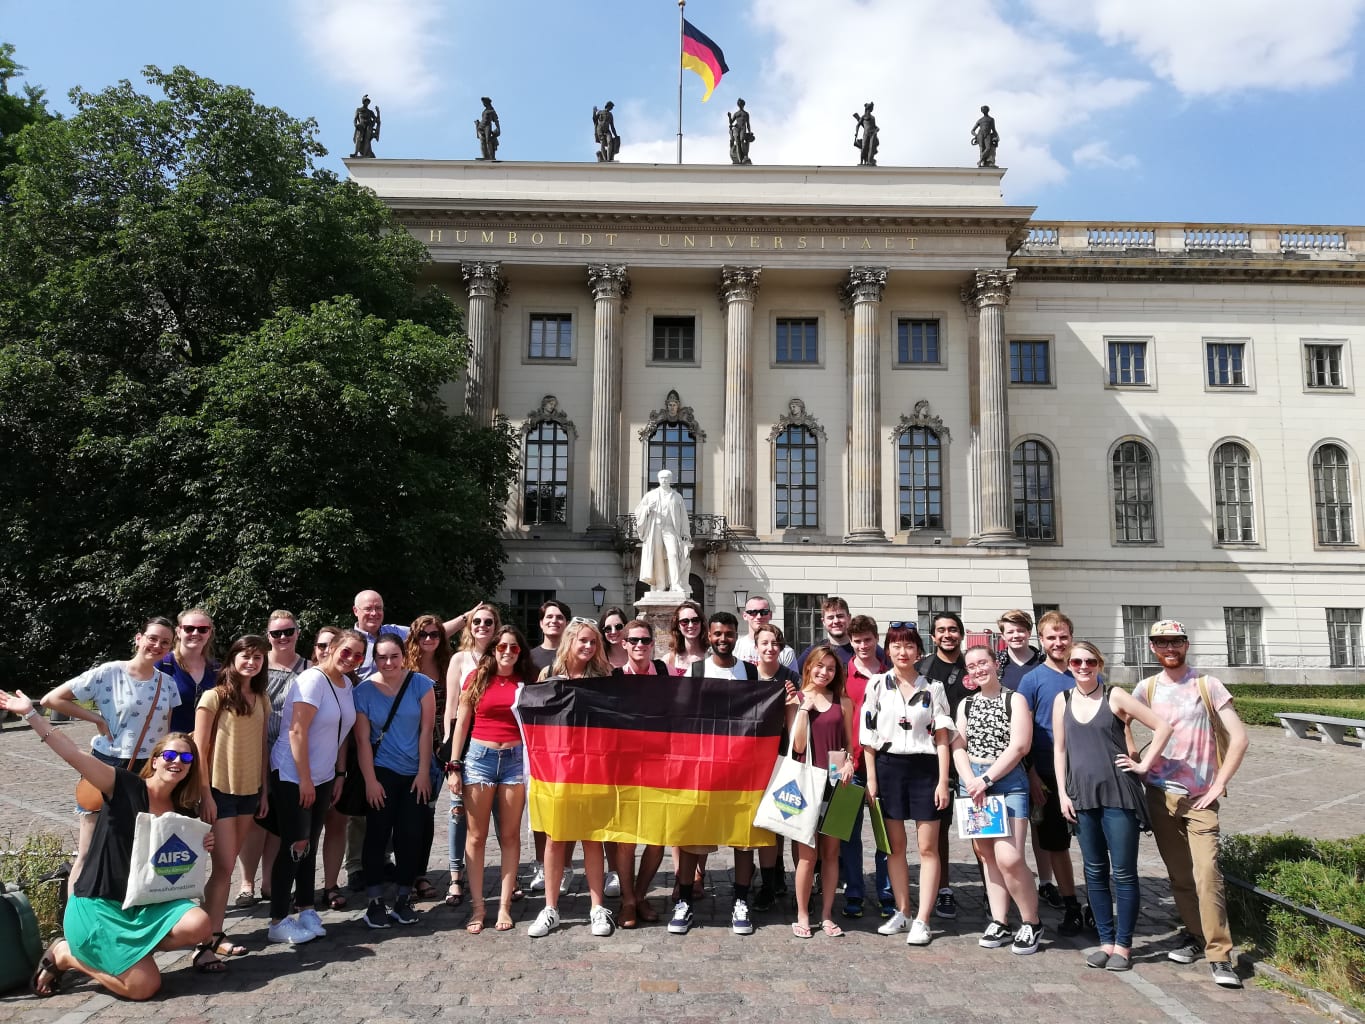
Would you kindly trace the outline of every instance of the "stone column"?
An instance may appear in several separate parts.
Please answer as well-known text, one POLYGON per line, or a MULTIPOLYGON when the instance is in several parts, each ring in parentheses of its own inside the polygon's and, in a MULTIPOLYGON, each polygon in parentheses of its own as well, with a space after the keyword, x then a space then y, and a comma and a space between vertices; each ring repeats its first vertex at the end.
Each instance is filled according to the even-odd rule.
POLYGON ((620 503, 619 484, 621 449, 621 396, 622 380, 621 321, 623 303, 629 294, 629 279, 624 264, 593 264, 588 266, 588 280, 595 305, 593 357, 593 401, 590 442, 589 477, 590 507, 589 532, 608 533, 614 530, 620 503))
POLYGON ((842 293, 846 308, 852 308, 853 321, 852 368, 852 400, 850 421, 847 542, 883 542, 887 539, 882 528, 881 453, 878 436, 880 420, 879 327, 881 300, 889 271, 883 267, 852 267, 842 293))
POLYGON ((967 290, 967 299, 980 312, 977 336, 977 394, 980 420, 977 451, 980 515, 977 531, 969 543, 981 546, 1019 546, 1014 533, 1011 482, 1011 455, 1009 446, 1007 353, 1004 326, 1004 311, 1009 299, 1016 270, 978 270, 967 290))
POLYGON ((467 332, 471 342, 467 368, 466 395, 466 413, 483 426, 491 425, 498 404, 497 373, 500 358, 498 304, 505 285, 499 262, 463 262, 460 268, 467 288, 468 302, 467 332))
POLYGON ((720 295, 726 318, 726 363, 724 419, 724 466, 725 478, 723 511, 728 528, 738 536, 752 538, 756 533, 755 494, 755 442, 753 418, 753 315, 761 268, 755 267, 725 266, 721 268, 720 295))

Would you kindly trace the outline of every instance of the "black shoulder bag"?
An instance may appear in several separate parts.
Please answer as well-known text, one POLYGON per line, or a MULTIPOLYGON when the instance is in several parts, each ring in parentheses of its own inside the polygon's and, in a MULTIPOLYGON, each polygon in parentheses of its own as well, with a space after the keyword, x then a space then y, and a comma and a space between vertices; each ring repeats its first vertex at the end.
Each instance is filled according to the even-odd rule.
MULTIPOLYGON (((363 816, 368 813, 369 805, 366 794, 366 784, 363 774, 360 770, 358 754, 353 744, 351 762, 343 781, 342 792, 335 806, 340 813, 352 816, 363 816)), ((415 672, 409 670, 399 690, 382 727, 377 734, 371 734, 372 754, 376 756, 385 734, 390 727, 415 672)))

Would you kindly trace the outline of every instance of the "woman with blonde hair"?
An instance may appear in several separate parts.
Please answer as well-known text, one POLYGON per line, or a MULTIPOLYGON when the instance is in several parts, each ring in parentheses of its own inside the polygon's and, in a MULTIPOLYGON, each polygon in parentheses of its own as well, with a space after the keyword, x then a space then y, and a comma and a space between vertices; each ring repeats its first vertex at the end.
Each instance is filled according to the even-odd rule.
POLYGON ((194 607, 182 611, 176 618, 175 639, 173 647, 158 664, 158 668, 173 679, 180 696, 180 703, 171 715, 170 730, 192 734, 195 724, 195 715, 200 698, 215 685, 219 667, 213 656, 214 624, 210 615, 202 608, 194 607))

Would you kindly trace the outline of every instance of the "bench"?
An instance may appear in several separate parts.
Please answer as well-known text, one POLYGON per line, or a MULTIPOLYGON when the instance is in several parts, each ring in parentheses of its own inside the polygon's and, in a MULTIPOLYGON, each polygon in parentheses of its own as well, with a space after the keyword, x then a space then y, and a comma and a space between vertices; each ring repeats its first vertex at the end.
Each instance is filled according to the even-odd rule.
POLYGON ((1316 726, 1324 742, 1336 745, 1344 745, 1347 730, 1353 730, 1357 737, 1362 740, 1362 749, 1365 749, 1365 720, 1345 718, 1305 713, 1276 713, 1276 717, 1281 721, 1287 737, 1303 739, 1308 737, 1308 726, 1316 726))

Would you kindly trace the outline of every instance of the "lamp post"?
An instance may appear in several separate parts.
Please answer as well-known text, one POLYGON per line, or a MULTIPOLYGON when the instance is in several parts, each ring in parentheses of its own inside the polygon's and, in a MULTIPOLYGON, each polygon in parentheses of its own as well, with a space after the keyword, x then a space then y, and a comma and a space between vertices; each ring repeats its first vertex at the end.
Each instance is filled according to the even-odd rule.
POLYGON ((596 611, 600 613, 605 601, 606 588, 599 583, 591 587, 591 593, 594 606, 596 611))

